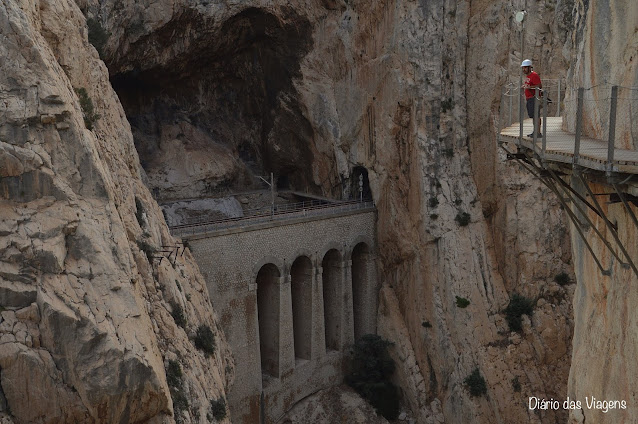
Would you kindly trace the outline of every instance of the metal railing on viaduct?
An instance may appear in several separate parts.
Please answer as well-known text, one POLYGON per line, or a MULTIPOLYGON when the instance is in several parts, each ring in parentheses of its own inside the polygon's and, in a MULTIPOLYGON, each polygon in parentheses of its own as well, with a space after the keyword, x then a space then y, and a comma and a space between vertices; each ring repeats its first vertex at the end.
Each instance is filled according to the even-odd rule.
POLYGON ((257 208, 244 211, 243 216, 211 220, 201 219, 188 220, 178 225, 170 226, 171 233, 175 236, 185 238, 203 234, 213 234, 217 232, 263 224, 274 223, 283 223, 294 220, 303 219, 321 219, 344 214, 375 210, 374 202, 370 200, 339 201, 329 202, 318 200, 307 201, 287 204, 279 204, 272 207, 257 208))
POLYGON ((635 132, 638 119, 638 87, 625 87, 603 83, 592 87, 561 91, 561 82, 543 81, 544 92, 536 88, 534 92, 533 110, 528 112, 522 90, 517 84, 508 84, 503 88, 498 128, 498 144, 507 154, 508 159, 514 160, 543 183, 557 196, 583 243, 604 275, 610 275, 613 261, 607 267, 603 265, 604 260, 595 253, 595 244, 584 234, 589 228, 593 229, 599 243, 625 268, 631 268, 637 277, 638 270, 629 252, 631 248, 621 241, 625 235, 609 217, 610 210, 609 205, 621 202, 632 226, 638 231, 638 221, 630 203, 638 204, 638 183, 633 182, 634 176, 638 174, 638 152, 636 148, 635 132), (613 188, 613 192, 603 194, 610 197, 604 208, 601 204, 601 193, 594 193, 596 185, 613 188), (604 226, 599 229, 595 223, 604 226))

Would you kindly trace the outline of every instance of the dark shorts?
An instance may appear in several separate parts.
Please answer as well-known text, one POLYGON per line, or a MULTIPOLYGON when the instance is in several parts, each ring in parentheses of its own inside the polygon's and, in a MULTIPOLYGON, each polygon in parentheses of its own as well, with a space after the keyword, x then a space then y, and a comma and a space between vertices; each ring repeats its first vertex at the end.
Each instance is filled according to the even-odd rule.
MULTIPOLYGON (((526 100, 527 111, 529 119, 534 117, 535 100, 535 97, 531 97, 526 100)), ((542 105, 542 103, 539 103, 539 117, 541 116, 540 112, 540 108, 542 105)))

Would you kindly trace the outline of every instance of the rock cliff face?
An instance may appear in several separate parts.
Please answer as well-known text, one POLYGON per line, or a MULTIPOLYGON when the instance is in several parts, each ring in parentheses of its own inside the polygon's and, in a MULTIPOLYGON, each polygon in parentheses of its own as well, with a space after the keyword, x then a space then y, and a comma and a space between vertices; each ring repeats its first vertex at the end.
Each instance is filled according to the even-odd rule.
MULTIPOLYGON (((565 412, 529 413, 526 396, 564 397, 569 366, 572 286, 560 286, 552 281, 557 273, 570 270, 570 249, 561 211, 549 193, 500 157, 493 136, 501 86, 509 74, 518 75, 518 34, 511 16, 524 2, 311 0, 297 2, 160 0, 149 4, 130 0, 82 1, 54 0, 16 3, 4 0, 0 14, 4 54, 0 114, 2 214, 11 217, 1 224, 4 302, 2 329, 10 343, 0 345, 1 383, 16 422, 45 421, 44 410, 58 411, 53 420, 170 420, 171 400, 164 370, 170 360, 180 360, 191 405, 179 416, 194 421, 205 418, 208 400, 222 396, 233 369, 220 331, 217 335, 218 352, 209 359, 194 349, 188 338, 201 322, 216 328, 202 280, 188 253, 173 263, 144 256, 141 247, 175 245, 143 180, 161 199, 202 196, 224 187, 251 188, 256 174, 275 172, 279 184, 335 196, 349 196, 355 167, 365 167, 379 212, 378 228, 381 290, 378 324, 379 333, 395 342, 394 354, 399 363, 397 379, 418 422, 554 422, 566 419, 565 412), (514 291, 537 300, 534 315, 523 320, 522 333, 510 332, 502 312, 514 291), (85 88, 100 117, 87 131, 74 89, 85 88), (462 382, 477 367, 487 380, 488 396, 473 399, 462 382), (22 409, 12 406, 25 394, 28 381, 38 381, 57 395, 34 399, 22 409), (91 37, 100 50, 123 109, 109 84, 105 67, 89 44, 81 11, 91 19, 91 37), (173 323, 171 301, 187 311, 187 332, 173 323), (17 377, 34 360, 47 366, 27 379, 17 377), (471 301, 465 309, 456 306, 457 295, 471 301)), ((567 64, 562 54, 572 3, 558 0, 533 6, 527 39, 541 74, 558 76, 567 64)))
POLYGON ((175 246, 156 204, 141 180, 139 162, 126 116, 110 84, 107 69, 87 40, 85 17, 72 1, 8 1, 0 2, 0 51, 3 59, 0 68, 0 305, 0 358, 1 412, 17 423, 56 422, 172 422, 175 418, 188 422, 208 413, 211 401, 222 397, 234 371, 230 353, 212 312, 204 282, 188 251, 182 256, 160 251, 163 246, 175 246), (195 348, 190 339, 200 324, 213 328, 217 349, 210 357, 195 348), (179 308, 187 321, 178 326, 171 314, 176 317, 179 308), (93 115, 89 111, 88 98, 93 103, 93 115))
MULTIPOLYGON (((596 422, 601 423, 633 422, 637 420, 635 385, 637 377, 633 361, 636 350, 634 340, 636 328, 635 317, 629 312, 635 306, 637 277, 632 270, 621 266, 592 230, 586 231, 586 237, 603 266, 611 271, 609 276, 602 275, 583 242, 572 227, 572 239, 575 271, 578 283, 574 298, 574 335, 568 394, 571 398, 582 402, 583 410, 570 413, 570 423, 596 422), (601 401, 626 401, 626 409, 611 409, 606 414, 600 409, 587 407, 587 397, 590 403, 593 397, 601 401)), ((600 139, 608 139, 609 99, 612 85, 619 85, 618 117, 615 143, 617 147, 635 149, 637 140, 638 68, 638 11, 633 3, 626 1, 587 1, 580 4, 576 15, 578 26, 573 38, 575 59, 569 73, 572 92, 579 87, 594 88, 585 92, 585 132, 600 139), (612 21, 614 31, 609 30, 612 21)), ((638 230, 621 203, 609 204, 601 203, 606 215, 617 226, 620 239, 635 263, 638 257, 636 238, 638 230)), ((589 216, 618 251, 611 234, 601 219, 590 212, 589 216)), ((607 184, 590 184, 594 193, 607 193, 614 190, 607 184)), ((567 123, 573 127, 576 118, 573 113, 567 123)), ((630 204, 635 215, 636 206, 630 204)))
POLYGON ((636 25, 638 18, 638 10, 624 0, 605 2, 587 0, 579 2, 574 19, 575 29, 571 38, 571 65, 568 76, 569 87, 566 105, 567 127, 573 131, 575 127, 578 87, 584 87, 583 131, 594 138, 607 140, 609 132, 609 114, 611 91, 613 85, 618 85, 617 126, 615 144, 618 148, 633 149, 638 148, 638 122, 635 111, 638 94, 634 87, 638 87, 638 31, 636 25))

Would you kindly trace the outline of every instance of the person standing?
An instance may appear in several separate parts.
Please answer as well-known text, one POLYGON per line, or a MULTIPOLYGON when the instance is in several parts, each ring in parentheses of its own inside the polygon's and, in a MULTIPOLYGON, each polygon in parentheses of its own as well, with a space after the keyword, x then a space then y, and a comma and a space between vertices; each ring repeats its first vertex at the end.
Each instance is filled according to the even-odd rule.
MULTIPOLYGON (((527 108, 528 116, 533 119, 536 99, 535 94, 536 88, 542 89, 542 83, 539 75, 532 70, 533 66, 532 61, 527 59, 521 63, 522 71, 527 77, 523 85, 527 108)), ((538 121, 535 125, 534 131, 537 133, 537 137, 543 137, 540 132, 541 124, 541 118, 539 113, 538 121)), ((534 137, 534 132, 528 135, 528 137, 534 137)))

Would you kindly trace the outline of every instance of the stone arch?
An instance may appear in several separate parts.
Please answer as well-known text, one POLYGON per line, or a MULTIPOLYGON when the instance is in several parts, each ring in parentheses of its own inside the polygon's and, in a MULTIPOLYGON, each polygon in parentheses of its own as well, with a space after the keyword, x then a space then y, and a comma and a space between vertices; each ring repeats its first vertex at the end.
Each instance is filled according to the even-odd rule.
POLYGON ((344 243, 340 243, 333 241, 326 243, 323 247, 319 252, 319 259, 323 260, 327 252, 333 249, 339 251, 340 259, 343 260, 345 259, 345 252, 347 249, 347 245, 344 243))
POLYGON ((354 336, 356 341, 365 334, 372 332, 374 327, 373 323, 369 322, 374 315, 370 313, 370 309, 376 309, 373 300, 374 289, 371 275, 372 261, 372 253, 368 244, 364 242, 359 242, 354 247, 351 254, 352 268, 351 274, 352 278, 354 336))
POLYGON ((372 239, 366 235, 360 235, 354 238, 350 244, 350 248, 346 250, 345 260, 352 260, 352 254, 356 246, 362 243, 368 246, 369 253, 374 253, 374 247, 375 245, 372 239))
POLYGON ((293 318, 293 330, 295 359, 311 359, 312 315, 312 301, 313 265, 309 256, 301 255, 295 259, 290 269, 291 285, 291 294, 293 318))
POLYGON ((323 256, 322 263, 322 276, 325 338, 326 350, 339 350, 341 343, 341 325, 343 309, 343 280, 342 257, 341 253, 338 249, 332 248, 327 251, 323 256))
POLYGON ((262 265, 257 273, 255 280, 257 288, 257 300, 259 335, 259 339, 262 373, 277 377, 279 376, 279 359, 280 355, 279 348, 280 310, 280 281, 281 273, 279 268, 272 263, 267 263, 262 265))
POLYGON ((288 265, 288 262, 287 265, 287 270, 289 274, 292 267, 292 263, 296 260, 303 256, 307 257, 312 262, 310 263, 314 266, 316 263, 316 252, 312 252, 309 250, 304 248, 300 248, 295 250, 291 256, 293 259, 294 257, 293 262, 288 265))
POLYGON ((265 264, 272 264, 279 270, 280 276, 284 275, 284 262, 273 256, 265 256, 254 265, 252 269, 252 281, 256 281, 259 272, 265 264))

